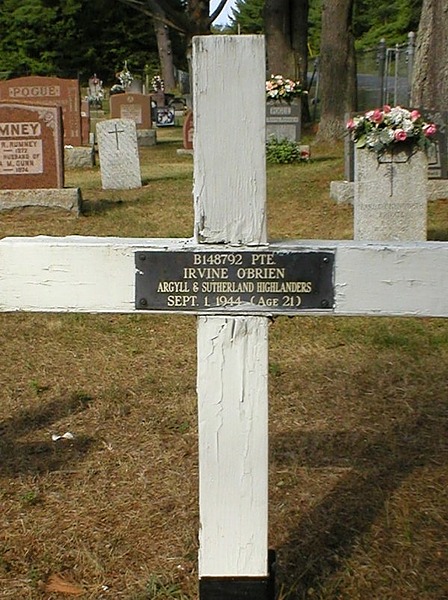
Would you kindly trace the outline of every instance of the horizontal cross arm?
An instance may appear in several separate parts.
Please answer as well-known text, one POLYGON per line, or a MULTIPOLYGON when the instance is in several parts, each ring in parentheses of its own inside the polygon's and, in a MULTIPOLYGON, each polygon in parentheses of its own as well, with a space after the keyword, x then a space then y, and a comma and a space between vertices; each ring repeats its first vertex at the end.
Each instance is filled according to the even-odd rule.
MULTIPOLYGON (((131 313, 136 311, 135 304, 136 275, 135 256, 138 251, 189 252, 231 252, 247 250, 253 251, 254 247, 234 247, 219 245, 199 244, 190 239, 153 239, 99 238, 75 236, 60 238, 40 236, 33 238, 5 238, 0 241, 0 311, 131 313)), ((448 316, 448 244, 440 242, 400 243, 378 243, 347 241, 313 241, 292 241, 260 247, 260 251, 291 252, 328 252, 334 255, 332 282, 334 289, 334 305, 329 311, 303 310, 299 314, 307 315, 311 314, 395 316, 448 316)), ((229 307, 227 314, 246 314, 240 307, 229 307)))

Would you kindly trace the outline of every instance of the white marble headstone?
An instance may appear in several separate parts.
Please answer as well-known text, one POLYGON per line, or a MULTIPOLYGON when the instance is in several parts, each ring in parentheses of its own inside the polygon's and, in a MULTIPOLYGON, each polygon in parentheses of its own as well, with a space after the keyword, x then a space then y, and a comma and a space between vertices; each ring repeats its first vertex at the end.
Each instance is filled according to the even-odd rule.
POLYGON ((427 159, 425 151, 418 151, 411 154, 406 152, 388 153, 378 159, 376 153, 365 149, 355 151, 354 240, 425 241, 427 238, 427 159))
POLYGON ((97 135, 102 185, 102 189, 131 189, 141 187, 141 178, 136 125, 134 121, 129 119, 111 119, 97 123, 97 135))

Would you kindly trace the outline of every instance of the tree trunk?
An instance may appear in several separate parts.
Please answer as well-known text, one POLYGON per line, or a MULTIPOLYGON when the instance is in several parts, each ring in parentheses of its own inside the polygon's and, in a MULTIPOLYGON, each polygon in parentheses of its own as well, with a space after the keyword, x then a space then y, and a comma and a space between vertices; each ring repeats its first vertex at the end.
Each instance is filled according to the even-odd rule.
POLYGON ((291 45, 296 60, 297 76, 306 86, 307 81, 308 65, 308 22, 309 0, 297 0, 291 2, 291 45))
POLYGON ((291 24, 291 4, 290 0, 266 0, 265 5, 265 30, 267 50, 267 56, 268 76, 272 74, 276 75, 280 74, 286 77, 295 79, 297 74, 296 61, 292 47, 291 24))
POLYGON ((322 25, 319 76, 320 80, 321 116, 317 139, 322 142, 341 138, 345 131, 345 118, 347 113, 356 110, 356 63, 354 47, 354 38, 352 30, 352 17, 354 0, 323 0, 322 17, 322 25))
POLYGON ((416 107, 420 107, 430 110, 444 111, 448 110, 448 0, 423 0, 422 10, 418 33, 412 85, 411 104, 416 107))
POLYGON ((161 75, 165 85, 165 90, 169 92, 175 88, 174 66, 168 27, 158 20, 154 18, 153 22, 156 36, 161 69, 161 75))
MULTIPOLYGON (((286 77, 301 81, 306 88, 307 86, 308 50, 307 41, 309 0, 266 0, 264 10, 264 16, 267 53, 267 76, 280 74, 286 77)), ((309 121, 309 113, 307 96, 302 96, 302 114, 305 121, 309 121)))
POLYGON ((210 33, 210 18, 209 14, 210 10, 210 0, 188 0, 188 12, 191 25, 193 29, 191 33, 192 35, 202 35, 210 33))

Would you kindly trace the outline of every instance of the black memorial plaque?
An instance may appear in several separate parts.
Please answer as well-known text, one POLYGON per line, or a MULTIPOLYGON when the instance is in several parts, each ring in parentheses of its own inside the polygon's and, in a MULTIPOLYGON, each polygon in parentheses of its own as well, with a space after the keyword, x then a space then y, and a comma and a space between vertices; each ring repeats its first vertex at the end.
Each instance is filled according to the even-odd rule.
POLYGON ((332 309, 334 300, 333 278, 334 256, 333 252, 301 251, 203 251, 137 251, 135 255, 136 273, 136 309, 156 311, 222 314, 230 313, 245 314, 293 314, 305 310, 332 309))

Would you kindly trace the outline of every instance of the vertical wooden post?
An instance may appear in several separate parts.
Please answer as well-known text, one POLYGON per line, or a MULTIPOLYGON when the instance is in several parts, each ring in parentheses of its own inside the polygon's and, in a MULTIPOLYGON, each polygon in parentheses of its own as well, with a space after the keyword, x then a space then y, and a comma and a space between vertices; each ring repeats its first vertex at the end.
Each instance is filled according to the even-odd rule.
MULTIPOLYGON (((267 319, 263 317, 217 317, 199 316, 198 321, 198 365, 200 528, 199 570, 201 600, 239 598, 269 599, 267 544, 267 347, 267 319)), ((198 242, 242 246, 266 244, 265 89, 265 56, 264 39, 260 36, 206 36, 193 39, 194 131, 194 177, 195 235, 198 242)))

